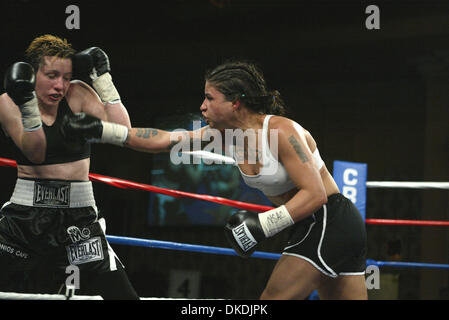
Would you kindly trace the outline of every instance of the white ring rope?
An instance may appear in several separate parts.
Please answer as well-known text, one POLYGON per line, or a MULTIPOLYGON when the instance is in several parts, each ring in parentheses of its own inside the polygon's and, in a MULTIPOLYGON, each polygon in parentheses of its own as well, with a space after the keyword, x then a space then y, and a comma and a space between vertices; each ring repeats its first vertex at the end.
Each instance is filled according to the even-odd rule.
MULTIPOLYGON (((102 296, 96 296, 74 295, 69 297, 65 295, 61 294, 33 294, 27 293, 5 292, 0 292, 0 300, 103 300, 102 296)), ((210 298, 204 299, 180 298, 175 298, 163 297, 159 298, 153 297, 140 297, 139 300, 227 300, 225 299, 210 298)))
MULTIPOLYGON (((423 189, 427 189, 431 188, 436 189, 449 189, 449 182, 429 182, 395 181, 366 181, 366 188, 402 188, 423 189)), ((187 151, 181 152, 190 155, 198 159, 203 159, 211 161, 216 161, 220 163, 236 165, 236 163, 234 159, 230 157, 215 153, 202 150, 200 151, 187 151)))
POLYGON ((101 296, 81 296, 74 295, 70 297, 70 298, 64 295, 60 294, 30 294, 26 293, 6 292, 0 292, 0 300, 69 300, 103 300, 101 296))
POLYGON ((431 188, 436 189, 449 189, 449 182, 417 182, 405 181, 401 182, 393 181, 367 181, 366 184, 367 188, 402 188, 423 189, 427 189, 431 188))

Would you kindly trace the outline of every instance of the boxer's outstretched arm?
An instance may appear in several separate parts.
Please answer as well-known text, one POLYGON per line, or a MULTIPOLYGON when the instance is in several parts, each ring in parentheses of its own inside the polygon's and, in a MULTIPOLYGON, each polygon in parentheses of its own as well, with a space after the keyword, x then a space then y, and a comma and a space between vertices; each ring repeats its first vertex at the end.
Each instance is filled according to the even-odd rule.
POLYGON ((130 128, 128 131, 128 135, 124 145, 125 146, 138 151, 148 152, 152 153, 169 152, 174 145, 181 141, 182 138, 190 138, 189 132, 186 131, 181 134, 177 135, 180 138, 175 139, 175 137, 171 132, 159 129, 151 128, 130 128))
POLYGON ((201 139, 202 133, 209 127, 207 126, 194 131, 172 131, 172 132, 154 128, 129 128, 123 125, 118 124, 105 121, 85 113, 77 113, 73 115, 66 115, 63 120, 61 126, 61 131, 63 135, 70 139, 80 139, 89 142, 96 142, 113 144, 130 148, 135 150, 152 153, 169 152, 173 146, 179 143, 192 143, 194 139, 201 139))
POLYGON ((190 145, 189 150, 193 150, 197 144, 201 149, 208 142, 201 139, 203 132, 208 129, 208 126, 192 131, 167 131, 155 128, 130 128, 128 131, 128 135, 124 145, 125 146, 138 151, 148 152, 152 153, 169 152, 172 148, 174 146, 181 143, 190 145), (199 139, 199 143, 194 143, 195 139, 199 139))

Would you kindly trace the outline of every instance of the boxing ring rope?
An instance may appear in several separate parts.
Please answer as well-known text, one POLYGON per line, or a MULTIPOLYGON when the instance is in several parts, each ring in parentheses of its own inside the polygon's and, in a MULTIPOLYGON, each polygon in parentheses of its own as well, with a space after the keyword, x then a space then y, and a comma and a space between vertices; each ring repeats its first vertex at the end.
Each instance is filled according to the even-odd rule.
MULTIPOLYGON (((124 245, 137 246, 182 251, 195 252, 224 255, 237 255, 233 249, 220 247, 187 244, 156 240, 151 240, 118 236, 112 236, 108 235, 106 237, 110 243, 124 245)), ((367 259, 367 265, 375 265, 381 267, 397 267, 414 268, 418 267, 422 268, 443 269, 449 270, 449 264, 418 263, 416 262, 396 262, 376 261, 371 259, 367 259)), ((251 256, 251 258, 256 258, 278 260, 281 256, 281 254, 259 251, 255 251, 251 256)))
MULTIPOLYGON (((91 181, 100 182, 123 189, 130 189, 141 190, 163 194, 174 197, 179 198, 185 197, 217 203, 251 211, 262 212, 273 209, 273 207, 254 204, 237 201, 215 196, 199 194, 163 188, 154 186, 102 175, 90 173, 89 178, 91 181)), ((409 220, 381 219, 365 219, 365 224, 382 225, 436 226, 449 226, 449 221, 409 220)), ((425 182, 421 183, 415 182, 411 182, 413 188, 419 188, 419 185, 423 185, 427 188, 449 189, 449 182, 425 182)), ((11 167, 16 167, 16 161, 4 158, 0 158, 0 166, 11 167)), ((367 182, 367 188, 369 184, 371 188, 384 187, 381 182, 367 182)), ((396 187, 406 187, 408 182, 387 182, 396 187)))
MULTIPOLYGON (((143 190, 151 192, 159 193, 179 198, 180 197, 185 197, 197 199, 226 205, 241 209, 258 212, 262 212, 273 209, 274 207, 260 205, 241 202, 220 197, 201 194, 197 194, 186 192, 168 189, 129 181, 110 177, 104 176, 98 174, 90 173, 89 177, 91 181, 102 182, 123 189, 132 189, 143 190)), ((449 221, 436 221, 414 220, 403 220, 381 219, 365 219, 365 224, 386 225, 404 225, 427 226, 449 226, 449 221)), ((449 189, 449 183, 442 183, 447 185, 447 189, 449 189)), ((442 186, 438 185, 440 189, 442 186)))
POLYGON ((421 182, 403 181, 399 182, 391 181, 367 181, 366 184, 367 188, 399 188, 422 189, 449 189, 449 182, 421 182))
MULTIPOLYGON (((185 197, 197 199, 226 205, 242 209, 260 212, 273 209, 273 207, 257 205, 228 199, 220 197, 198 194, 163 188, 106 176, 90 173, 89 178, 91 181, 100 182, 120 188, 125 189, 135 189, 164 194, 178 198, 185 197)), ((200 245, 185 244, 166 241, 142 239, 118 236, 106 235, 108 241, 113 244, 137 246, 174 250, 226 255, 236 255, 233 249, 200 245)), ((367 187, 374 188, 393 187, 430 188, 449 189, 449 183, 443 182, 367 182, 367 187)), ((388 219, 365 219, 366 224, 381 225, 447 226, 449 226, 449 221, 398 220, 388 219)), ((424 268, 449 269, 449 264, 418 263, 416 262, 397 262, 377 261, 368 259, 366 264, 379 266, 424 268)), ((255 251, 250 257, 257 258, 276 260, 280 258, 280 254, 267 252, 255 251)), ((0 158, 0 166, 11 167, 16 167, 16 161, 4 158, 0 158)))

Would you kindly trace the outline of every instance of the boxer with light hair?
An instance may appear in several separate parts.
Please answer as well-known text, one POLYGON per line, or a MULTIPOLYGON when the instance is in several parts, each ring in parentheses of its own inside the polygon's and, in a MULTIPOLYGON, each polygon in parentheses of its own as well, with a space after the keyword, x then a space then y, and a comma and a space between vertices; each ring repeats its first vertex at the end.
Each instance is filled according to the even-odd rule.
MULTIPOLYGON (((106 222, 96 205, 91 183, 88 177, 90 164, 91 146, 87 143, 70 141, 61 135, 60 128, 64 116, 82 112, 125 127, 131 126, 128 114, 112 81, 108 56, 101 48, 94 47, 77 53, 67 41, 53 35, 45 35, 34 38, 25 53, 28 62, 16 62, 5 73, 4 84, 6 93, 0 95, 0 123, 5 133, 11 140, 17 164, 17 182, 10 201, 3 205, 0 212, 0 246, 12 250, 0 250, 0 291, 17 291, 19 283, 10 283, 14 273, 19 271, 30 272, 44 264, 49 266, 46 274, 54 272, 63 285, 67 276, 66 267, 73 265, 78 267, 80 276, 79 291, 87 294, 100 295, 105 299, 138 299, 121 263, 107 241, 105 235, 106 222), (86 72, 94 89, 84 82, 72 79, 75 67, 77 72, 86 72)), ((39 278, 45 275, 37 274, 39 278)))

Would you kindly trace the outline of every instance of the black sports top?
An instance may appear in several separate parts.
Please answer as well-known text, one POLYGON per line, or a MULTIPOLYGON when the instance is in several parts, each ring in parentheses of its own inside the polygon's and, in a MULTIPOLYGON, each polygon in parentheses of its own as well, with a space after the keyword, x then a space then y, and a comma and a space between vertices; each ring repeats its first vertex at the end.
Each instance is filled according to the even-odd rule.
POLYGON ((64 115, 73 113, 64 97, 61 101, 59 105, 56 119, 52 126, 47 126, 44 122, 42 125, 46 136, 47 142, 46 156, 43 163, 37 164, 30 162, 17 146, 13 143, 15 151, 15 158, 18 165, 43 165, 63 163, 71 162, 87 158, 89 158, 91 153, 91 148, 89 143, 83 143, 79 141, 69 141, 62 136, 59 129, 64 115))

